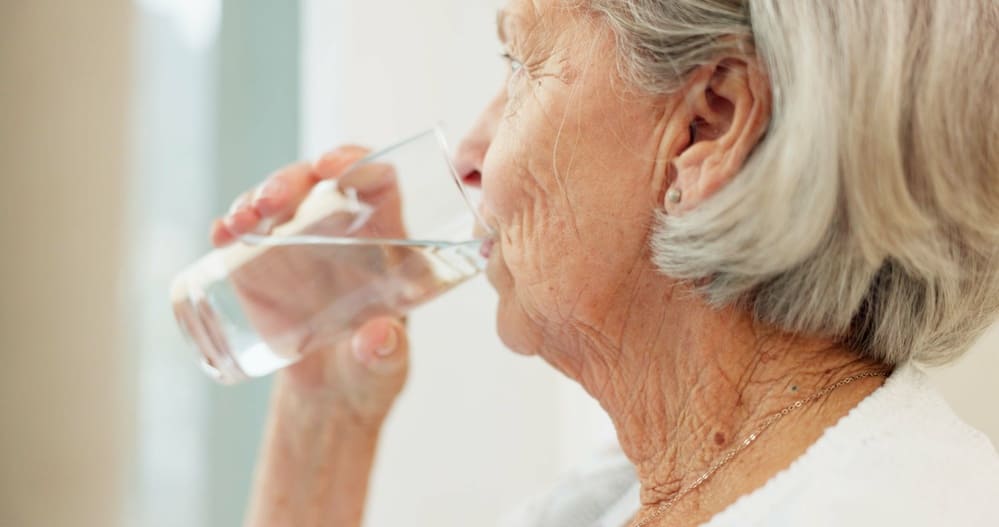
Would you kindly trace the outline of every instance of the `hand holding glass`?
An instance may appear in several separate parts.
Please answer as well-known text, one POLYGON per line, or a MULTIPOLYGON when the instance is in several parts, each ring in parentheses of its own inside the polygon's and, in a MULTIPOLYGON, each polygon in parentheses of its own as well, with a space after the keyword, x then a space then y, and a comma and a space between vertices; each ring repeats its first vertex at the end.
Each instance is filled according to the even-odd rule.
POLYGON ((442 132, 436 128, 359 160, 337 179, 319 180, 286 223, 241 236, 236 243, 209 253, 175 278, 171 293, 174 311, 183 332, 200 352, 204 369, 221 383, 228 384, 268 374, 314 352, 330 348, 348 337, 364 322, 376 316, 400 316, 481 272, 487 262, 479 251, 483 240, 475 237, 490 232, 477 216, 478 189, 465 187, 452 166, 442 132))

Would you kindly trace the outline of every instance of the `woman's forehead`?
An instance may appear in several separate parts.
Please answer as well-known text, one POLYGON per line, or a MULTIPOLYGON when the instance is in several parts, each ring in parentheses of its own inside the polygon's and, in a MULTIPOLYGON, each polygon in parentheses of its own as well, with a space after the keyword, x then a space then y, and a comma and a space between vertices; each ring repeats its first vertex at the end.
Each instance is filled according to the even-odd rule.
POLYGON ((505 6, 498 10, 496 20, 498 38, 505 43, 513 39, 522 38, 542 27, 549 29, 546 35, 571 26, 567 22, 574 9, 580 7, 581 2, 577 0, 508 0, 505 6))
POLYGON ((584 4, 579 0, 507 0, 505 6, 500 9, 498 15, 498 22, 512 22, 516 23, 535 22, 545 17, 550 17, 561 11, 567 12, 571 9, 580 7, 584 4))

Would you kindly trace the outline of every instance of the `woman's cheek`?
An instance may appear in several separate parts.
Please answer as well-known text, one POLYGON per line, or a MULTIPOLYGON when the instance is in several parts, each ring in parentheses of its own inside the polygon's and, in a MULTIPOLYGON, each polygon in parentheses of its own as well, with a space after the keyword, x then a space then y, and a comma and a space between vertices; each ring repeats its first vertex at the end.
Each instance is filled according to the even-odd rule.
POLYGON ((516 210, 518 179, 521 175, 518 170, 515 152, 504 143, 500 136, 493 140, 484 163, 482 184, 483 196, 483 206, 502 232, 507 228, 516 210))

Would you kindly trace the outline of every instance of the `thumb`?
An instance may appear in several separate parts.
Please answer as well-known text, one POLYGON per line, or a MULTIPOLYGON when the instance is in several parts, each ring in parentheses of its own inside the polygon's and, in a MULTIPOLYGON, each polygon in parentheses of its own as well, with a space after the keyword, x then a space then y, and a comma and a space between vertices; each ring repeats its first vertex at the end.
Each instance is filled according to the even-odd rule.
POLYGON ((402 323, 391 317, 379 317, 366 322, 356 331, 351 343, 352 353, 355 359, 367 367, 376 374, 387 375, 395 373, 403 369, 407 363, 408 359, 409 346, 407 333, 402 323))

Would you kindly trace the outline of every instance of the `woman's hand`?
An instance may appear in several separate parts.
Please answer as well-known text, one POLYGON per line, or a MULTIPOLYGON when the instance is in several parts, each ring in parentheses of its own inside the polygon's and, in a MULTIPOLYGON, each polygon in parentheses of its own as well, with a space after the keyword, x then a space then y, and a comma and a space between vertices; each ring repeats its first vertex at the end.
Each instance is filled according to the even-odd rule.
MULTIPOLYGON (((329 301, 359 279, 356 272, 377 272, 378 265, 390 265, 395 257, 391 250, 368 247, 332 254, 295 247, 287 250, 270 248, 235 271, 230 277, 247 315, 266 341, 287 333, 287 328, 307 327, 306 334, 297 335, 288 348, 305 355, 303 359, 278 373, 267 428, 245 525, 257 527, 361 526, 367 487, 381 425, 404 384, 408 368, 408 343, 402 321, 380 313, 363 312, 364 320, 344 322, 322 315, 329 301), (357 327, 352 334, 325 331, 327 327, 357 327)), ((398 189, 390 166, 373 164, 344 173, 368 151, 358 147, 345 147, 332 151, 314 164, 291 165, 273 174, 260 187, 239 198, 227 216, 215 221, 211 235, 215 246, 226 246, 245 234, 264 232, 294 219, 300 205, 315 185, 325 180, 341 178, 341 186, 355 188, 360 199, 377 210, 357 235, 403 236, 398 189)), ((327 217, 308 226, 309 234, 342 235, 343 218, 327 217)))
MULTIPOLYGON (((339 420, 351 420, 368 427, 378 427, 405 383, 408 361, 404 326, 376 302, 353 320, 336 320, 338 310, 327 309, 331 300, 365 278, 357 275, 374 272, 391 261, 393 254, 379 247, 340 248, 295 246, 270 248, 234 271, 230 277, 248 317, 268 343, 287 352, 305 355, 304 359, 280 372, 279 389, 292 391, 302 403, 324 408, 339 420), (357 328, 352 335, 343 333, 344 326, 357 328), (271 339, 283 339, 277 346, 271 339)), ((340 178, 340 186, 356 189, 359 200, 372 205, 376 212, 354 236, 404 236, 394 170, 387 164, 367 164, 345 174, 346 170, 369 152, 361 147, 349 146, 331 151, 314 164, 293 164, 274 173, 264 183, 237 199, 228 215, 215 221, 211 233, 213 244, 219 247, 232 243, 244 234, 266 232, 294 219, 300 204, 319 182, 340 178)), ((343 235, 345 218, 325 217, 307 227, 310 234, 343 235)))

